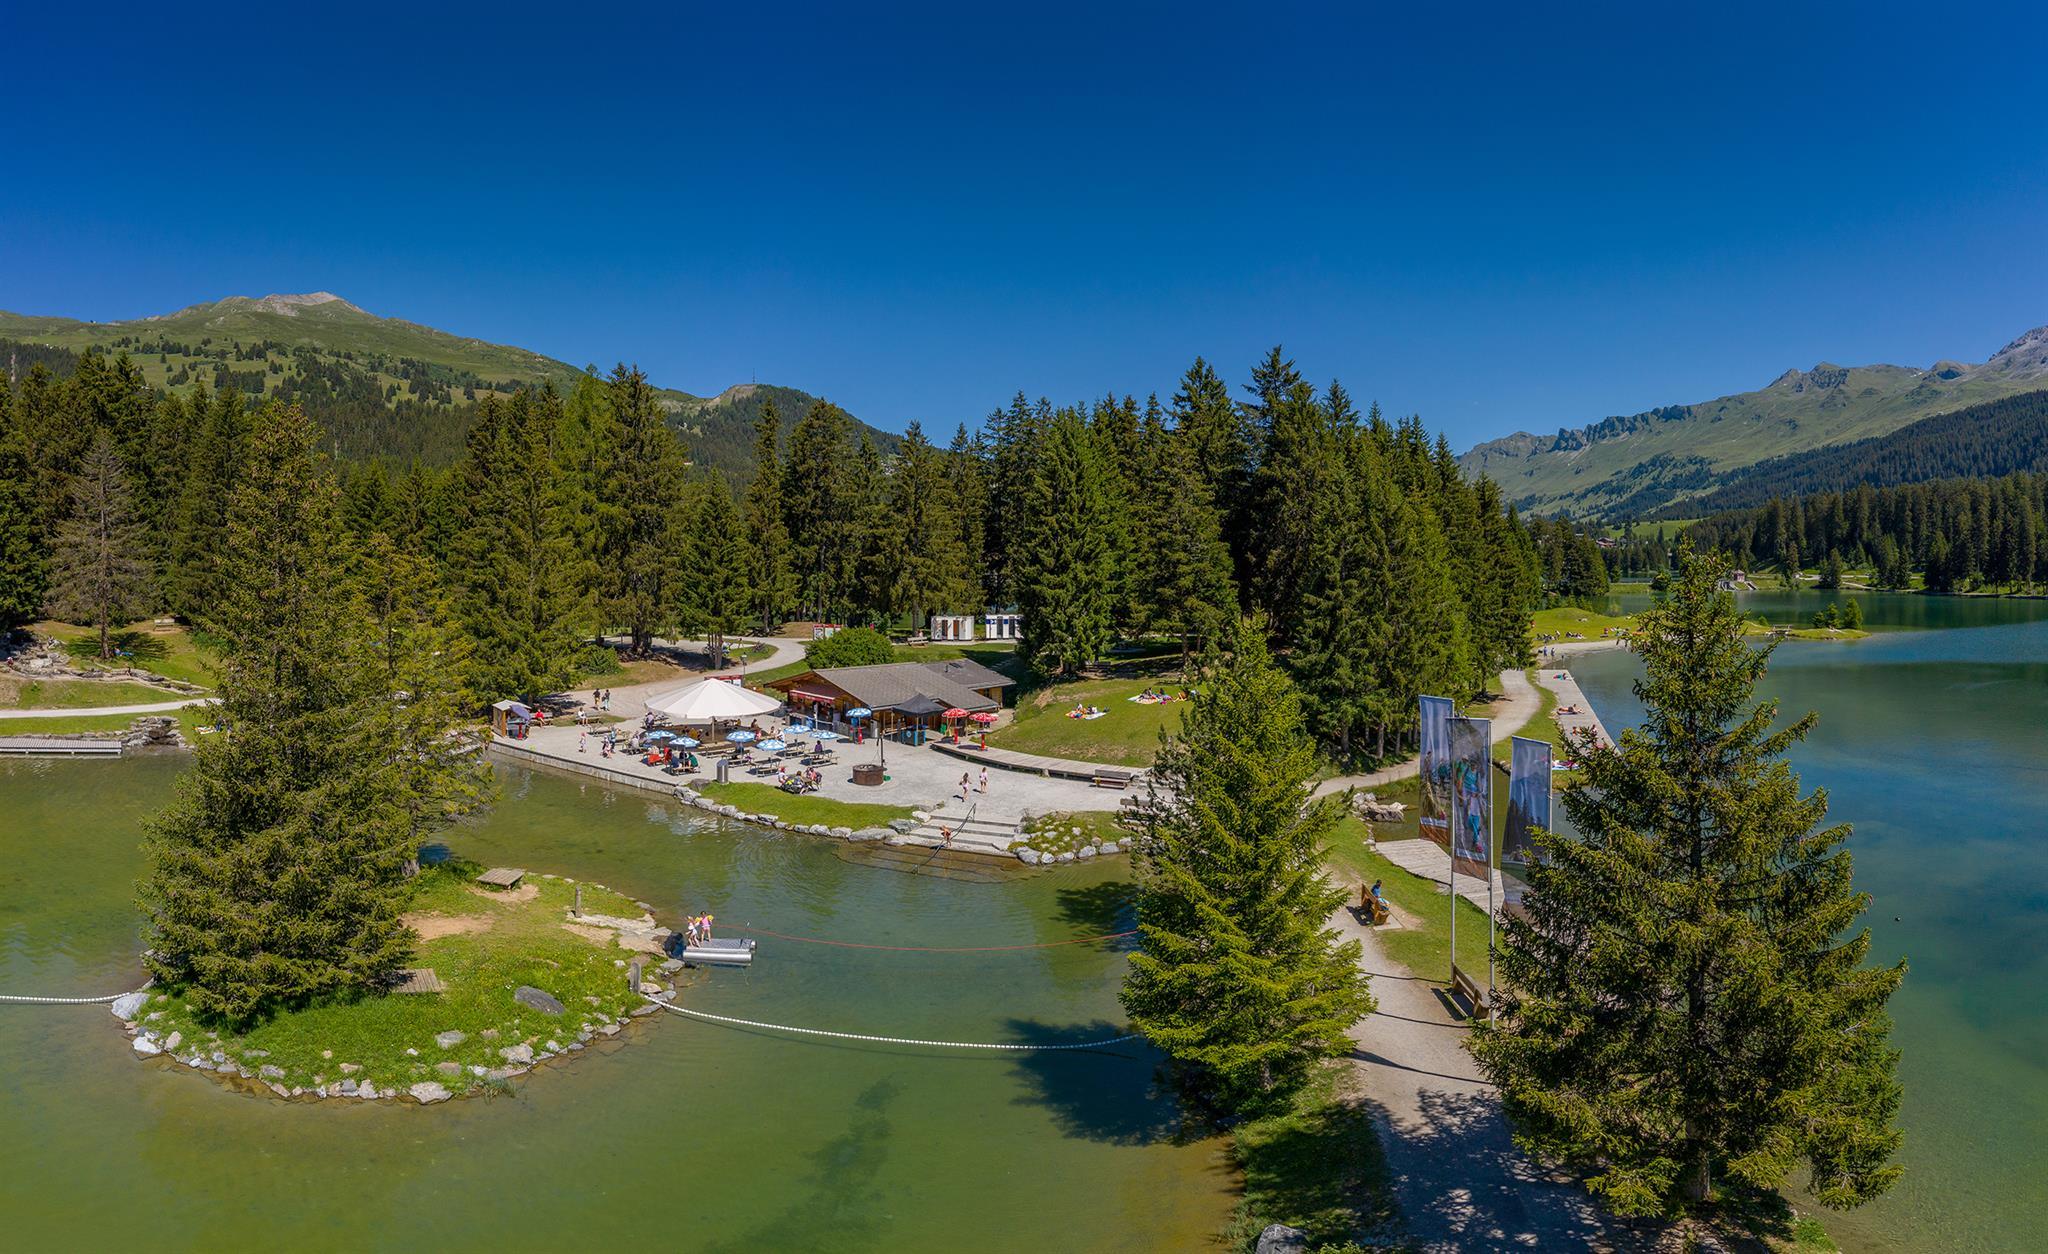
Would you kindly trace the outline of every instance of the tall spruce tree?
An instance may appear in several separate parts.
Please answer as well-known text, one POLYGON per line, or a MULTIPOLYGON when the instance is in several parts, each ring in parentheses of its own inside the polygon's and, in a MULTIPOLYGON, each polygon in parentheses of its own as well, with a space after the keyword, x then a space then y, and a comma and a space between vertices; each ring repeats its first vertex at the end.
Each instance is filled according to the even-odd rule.
POLYGON ((974 610, 969 594, 973 580, 946 458, 925 440, 919 424, 913 421, 907 428, 889 484, 889 525, 900 534, 894 602, 910 613, 913 627, 923 627, 933 612, 974 610))
POLYGON ((828 619, 851 600, 846 578, 853 547, 857 511, 850 483, 849 455, 853 420, 834 404, 821 400, 814 402, 794 427, 782 475, 784 518, 790 534, 791 565, 797 582, 797 607, 815 619, 828 619))
POLYGON ((1335 800, 1311 796, 1317 761, 1294 689, 1267 652, 1264 626, 1253 620, 1239 625, 1229 657, 1214 663, 1177 736, 1163 736, 1135 850, 1140 946, 1131 959, 1121 998, 1134 1023, 1180 1067, 1188 1081, 1228 1108, 1255 1107, 1297 1088, 1317 1061, 1349 1051, 1348 1029, 1373 1008, 1356 941, 1341 941, 1328 922, 1343 895, 1323 874, 1326 845, 1340 814, 1335 800))
POLYGON ((1504 920, 1500 961, 1506 983, 1498 1018, 1472 1044, 1531 1149, 1589 1171, 1588 1184, 1623 1215, 1682 1213, 1726 1186, 1745 1192, 1776 1190, 1802 1164, 1819 1201, 1846 1208, 1882 1194, 1897 1177, 1899 1085, 1885 1008, 1905 966, 1868 967, 1869 933, 1854 928, 1868 897, 1853 890, 1847 825, 1824 826, 1826 794, 1803 795, 1782 754, 1814 725, 1812 713, 1774 731, 1777 704, 1753 698, 1771 653, 1746 644, 1733 595, 1716 590, 1722 565, 1687 553, 1667 603, 1644 614, 1633 638, 1647 673, 1636 685, 1647 719, 1607 748, 1584 736, 1572 747, 1585 774, 1563 799, 1577 836, 1541 833, 1523 913, 1504 920))
POLYGON ((453 732, 478 703, 466 685, 472 648, 429 558, 402 547, 388 533, 376 532, 361 545, 358 581, 371 639, 366 676, 372 685, 373 715, 363 730, 379 742, 394 774, 410 857, 407 871, 417 871, 417 851, 458 818, 479 808, 492 794, 493 776, 474 735, 453 732))
POLYGON ((83 457, 72 483, 72 512, 57 530, 53 556, 49 611, 53 617, 96 628, 101 659, 112 658, 111 628, 143 614, 149 607, 152 575, 145 558, 144 528, 135 516, 128 476, 110 433, 100 430, 83 457))
POLYGON ((1346 759, 1354 753, 1354 742, 1398 717, 1401 693, 1381 686, 1389 676, 1380 669, 1392 641, 1391 603, 1392 556, 1389 526, 1400 499, 1372 438, 1354 430, 1344 440, 1344 468, 1328 519, 1312 538, 1299 637, 1291 662, 1312 727, 1346 759))
POLYGON ((1194 653, 1207 649, 1237 617, 1238 600, 1231 578, 1231 557, 1223 536, 1221 515, 1213 503, 1185 436, 1152 423, 1145 429, 1146 465, 1141 474, 1149 496, 1158 505, 1135 539, 1142 627, 1181 639, 1183 673, 1191 672, 1194 653))
POLYGON ((723 475, 715 473, 698 492, 684 551, 676 613, 686 635, 706 639, 714 667, 725 666, 725 637, 741 631, 754 617, 757 600, 748 578, 752 552, 741 526, 741 515, 723 475))
POLYGON ((746 490, 742 513, 748 549, 748 581, 754 597, 757 618, 764 631, 775 631, 797 600, 797 580, 791 564, 789 532, 783 517, 783 483, 780 453, 781 419, 773 400, 764 402, 757 425, 753 452, 754 472, 746 490))
POLYGON ((221 594, 218 560, 226 532, 226 514, 249 436, 250 416, 239 394, 232 389, 212 394, 201 384, 189 399, 195 436, 183 469, 183 482, 172 523, 175 534, 169 543, 170 563, 162 578, 162 599, 177 614, 190 620, 202 616, 221 594))
POLYGON ((0 634, 8 633, 40 617, 48 593, 49 575, 47 555, 43 541, 42 507, 34 497, 30 463, 22 441, 13 430, 6 407, 0 405, 0 634))
POLYGON ((657 632, 672 625, 671 610, 677 600, 678 548, 676 522, 681 512, 686 461, 682 448, 643 370, 617 365, 608 381, 616 440, 611 464, 598 489, 602 508, 601 565, 606 574, 604 620, 626 629, 634 655, 647 653, 657 632))
POLYGON ((408 954, 411 935, 400 920, 403 877, 415 850, 390 739, 377 730, 390 697, 374 681, 364 611, 344 576, 343 540, 333 488, 316 463, 317 428, 299 409, 272 403, 257 420, 229 507, 222 552, 221 594, 204 621, 221 642, 216 711, 226 733, 203 740, 168 806, 148 826, 149 869, 140 891, 147 924, 146 965, 159 981, 176 986, 200 1012, 239 1023, 279 1005, 378 985, 408 954))
POLYGON ((573 679, 581 635, 594 619, 583 590, 561 472, 551 444, 559 423, 560 399, 549 387, 537 395, 523 389, 508 400, 485 396, 470 434, 468 458, 459 479, 463 525, 456 542, 457 606, 473 644, 469 686, 481 702, 513 697, 530 701, 562 688, 573 679))
POLYGON ((1024 526, 1013 556, 1017 597, 1023 617, 1023 650, 1033 665, 1049 675, 1073 674, 1108 650, 1115 607, 1115 509, 1112 484, 1096 441, 1078 410, 1067 408, 1057 411, 1035 440, 1023 510, 1024 526))

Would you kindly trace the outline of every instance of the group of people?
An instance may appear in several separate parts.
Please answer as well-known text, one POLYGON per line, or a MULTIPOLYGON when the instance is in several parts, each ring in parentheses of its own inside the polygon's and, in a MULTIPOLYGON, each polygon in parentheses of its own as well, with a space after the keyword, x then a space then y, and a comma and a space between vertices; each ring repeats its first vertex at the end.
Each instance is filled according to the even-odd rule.
POLYGON ((1130 701, 1146 705, 1166 704, 1178 701, 1192 700, 1193 695, 1192 690, 1184 688, 1177 694, 1171 694, 1163 689, 1156 690, 1150 688, 1129 698, 1130 701))
POLYGON ((602 712, 610 709, 612 693, 610 689, 593 690, 591 705, 592 709, 602 712))
POLYGON ((822 774, 814 767, 809 767, 793 773, 787 765, 779 765, 776 773, 778 786, 793 793, 807 793, 818 788, 822 782, 822 774))
POLYGON ((691 917, 687 922, 685 934, 686 943, 693 946, 707 943, 712 939, 711 930, 714 916, 709 913, 691 917))
POLYGON ((1099 707, 1077 703, 1074 708, 1066 713, 1066 718, 1089 720, 1104 716, 1105 712, 1099 707))
MULTIPOLYGON (((958 784, 960 799, 964 802, 968 800, 973 782, 970 773, 964 772, 958 784)), ((989 772, 985 765, 980 768, 978 791, 985 794, 988 790, 989 772)))

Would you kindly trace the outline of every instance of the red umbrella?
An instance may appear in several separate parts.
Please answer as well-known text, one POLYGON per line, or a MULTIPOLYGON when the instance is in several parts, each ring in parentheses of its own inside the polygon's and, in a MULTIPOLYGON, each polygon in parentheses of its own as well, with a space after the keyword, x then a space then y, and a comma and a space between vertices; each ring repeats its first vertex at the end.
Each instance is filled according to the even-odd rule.
POLYGON ((969 716, 973 721, 984 725, 991 724, 996 721, 998 716, 994 713, 990 712, 978 712, 969 716))
POLYGON ((942 716, 947 719, 955 719, 966 717, 968 712, 961 708, 955 707, 945 710, 942 716))

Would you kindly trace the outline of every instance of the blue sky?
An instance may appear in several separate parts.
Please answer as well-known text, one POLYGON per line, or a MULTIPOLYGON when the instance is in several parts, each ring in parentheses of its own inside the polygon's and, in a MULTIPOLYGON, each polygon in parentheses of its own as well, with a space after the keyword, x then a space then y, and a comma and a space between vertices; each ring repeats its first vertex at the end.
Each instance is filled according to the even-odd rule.
POLYGON ((315 6, 92 8, 22 4, 9 15, 0 101, 11 124, 0 172, 0 308, 112 320, 228 295, 332 289, 369 309, 579 362, 639 361, 662 383, 702 393, 756 377, 828 395, 879 426, 971 422, 1019 389, 1061 400, 1170 388, 1196 353, 1240 383, 1264 347, 1281 341, 1309 373, 1448 431, 1458 446, 1519 428, 1540 430, 1760 386, 1789 365, 1981 359, 2048 316, 2047 7, 1701 6, 1246 6, 1182 5, 1130 6, 671 5, 649 10, 315 6))

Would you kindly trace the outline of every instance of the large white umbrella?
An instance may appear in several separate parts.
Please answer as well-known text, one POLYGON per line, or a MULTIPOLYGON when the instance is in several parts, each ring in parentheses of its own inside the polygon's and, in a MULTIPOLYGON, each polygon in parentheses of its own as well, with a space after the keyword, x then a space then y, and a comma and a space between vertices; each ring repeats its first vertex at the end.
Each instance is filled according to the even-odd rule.
POLYGON ((782 707, 777 699, 722 680, 705 679, 671 692, 662 694, 647 702, 647 708, 676 722, 688 724, 747 718, 773 713, 782 707))

